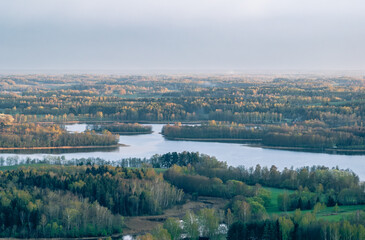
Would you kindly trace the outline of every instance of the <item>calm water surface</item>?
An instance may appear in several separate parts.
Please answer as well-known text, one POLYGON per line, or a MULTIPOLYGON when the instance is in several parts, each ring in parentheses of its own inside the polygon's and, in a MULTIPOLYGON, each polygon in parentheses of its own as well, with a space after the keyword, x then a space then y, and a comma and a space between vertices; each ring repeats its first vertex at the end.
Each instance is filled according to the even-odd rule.
MULTIPOLYGON (((365 180, 365 155, 334 155, 322 153, 314 153, 265 149, 246 146, 241 144, 233 143, 198 142, 192 141, 171 141, 164 139, 160 133, 163 125, 161 124, 152 124, 153 133, 146 135, 136 135, 120 136, 119 143, 128 145, 128 147, 120 147, 114 151, 110 152, 104 152, 100 151, 83 153, 43 154, 0 154, 4 157, 17 155, 21 158, 29 157, 34 158, 41 158, 48 155, 63 155, 67 159, 78 158, 99 157, 108 160, 117 160, 131 157, 148 158, 155 154, 163 154, 169 152, 176 152, 189 151, 202 153, 217 157, 218 160, 225 161, 232 166, 242 165, 249 167, 259 164, 262 166, 269 166, 274 165, 281 169, 292 166, 295 168, 305 166, 322 165, 330 167, 339 167, 343 169, 350 169, 360 176, 361 180, 365 180)), ((81 132, 86 129, 87 124, 76 124, 72 125, 67 125, 67 130, 81 132)))

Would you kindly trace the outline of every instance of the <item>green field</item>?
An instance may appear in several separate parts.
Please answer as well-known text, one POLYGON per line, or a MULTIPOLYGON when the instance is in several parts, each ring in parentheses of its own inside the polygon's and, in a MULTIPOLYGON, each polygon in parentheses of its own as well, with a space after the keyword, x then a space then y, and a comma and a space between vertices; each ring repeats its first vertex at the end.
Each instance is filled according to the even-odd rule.
POLYGON ((290 194, 291 193, 295 191, 293 190, 284 189, 276 188, 265 187, 263 188, 271 192, 271 205, 268 207, 266 209, 269 214, 280 214, 283 212, 279 210, 277 201, 278 195, 285 192, 285 191, 290 194))
MULTIPOLYGON (((316 214, 317 219, 322 219, 330 221, 338 221, 354 213, 359 210, 361 210, 365 211, 365 205, 348 205, 346 206, 339 206, 339 210, 337 214, 336 212, 335 214, 334 207, 327 207, 323 210, 316 214)), ((278 215, 286 213, 284 212, 279 210, 277 202, 278 195, 286 191, 290 194, 290 193, 294 192, 293 190, 274 188, 264 187, 265 189, 270 191, 271 193, 271 205, 266 208, 267 212, 271 215, 276 214, 278 215)), ((304 213, 308 213, 313 211, 310 210, 305 210, 301 212, 304 213)), ((289 211, 285 214, 290 214, 294 213, 294 211, 289 211)))
POLYGON ((339 206, 339 210, 337 214, 335 214, 334 207, 328 207, 323 210, 317 214, 317 218, 322 219, 324 219, 330 221, 338 221, 342 219, 343 218, 345 218, 351 214, 352 214, 359 210, 365 210, 365 205, 352 205, 348 206, 339 206))

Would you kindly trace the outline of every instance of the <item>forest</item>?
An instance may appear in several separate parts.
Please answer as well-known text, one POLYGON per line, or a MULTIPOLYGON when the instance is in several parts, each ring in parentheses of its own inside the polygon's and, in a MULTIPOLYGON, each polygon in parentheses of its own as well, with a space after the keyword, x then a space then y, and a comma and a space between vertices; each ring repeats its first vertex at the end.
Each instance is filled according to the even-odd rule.
MULTIPOLYGON (((147 226, 155 226, 137 234, 136 239, 144 240, 207 239, 271 239, 275 240, 308 239, 365 239, 365 185, 352 170, 318 165, 279 169, 275 166, 232 166, 206 154, 185 151, 156 154, 148 158, 124 158, 120 154, 120 160, 111 162, 100 158, 84 158, 70 159, 57 155, 36 159, 31 157, 0 156, 0 237, 43 238, 122 237, 130 221, 150 221, 147 226)), ((56 75, 0 75, 0 149, 21 148, 108 147, 118 145, 119 134, 151 134, 152 126, 143 124, 164 123, 162 134, 169 140, 190 140, 246 143, 253 146, 304 151, 365 154, 365 78, 312 74, 274 74, 138 75, 116 75, 60 74, 56 75), (70 123, 82 123, 90 126, 84 133, 70 133, 63 126, 70 123)))
POLYGON ((365 128, 361 127, 349 127, 327 128, 322 126, 317 122, 306 122, 299 126, 295 125, 289 126, 286 124, 280 125, 257 125, 253 126, 241 124, 216 122, 214 120, 207 123, 195 126, 183 125, 179 122, 174 125, 164 125, 162 133, 167 139, 176 140, 218 141, 227 142, 231 142, 252 143, 267 147, 281 147, 291 149, 323 150, 351 150, 353 153, 357 151, 361 154, 365 149, 365 128))
POLYGON ((280 77, 274 75, 262 76, 248 76, 242 75, 222 76, 218 75, 204 76, 111 76, 85 75, 63 75, 49 76, 39 75, 27 76, 18 75, 14 76, 1 76, 0 110, 4 113, 10 114, 20 121, 27 119, 34 121, 51 121, 84 120, 147 121, 178 122, 211 120, 249 124, 293 124, 300 125, 306 121, 317 123, 324 127, 363 126, 365 86, 363 79, 351 77, 292 76, 280 77))
POLYGON ((153 156, 149 159, 124 159, 110 163, 102 159, 80 159, 68 160, 57 157, 50 157, 20 161, 8 158, 1 161, 16 164, 14 169, 5 166, 0 169, 1 211, 5 213, 12 207, 15 214, 10 215, 2 214, 0 220, 3 224, 3 236, 32 237, 60 237, 107 236, 113 233, 119 233, 123 230, 122 217, 161 214, 165 210, 175 206, 180 206, 205 196, 226 199, 227 203, 222 209, 210 208, 186 212, 181 224, 178 218, 168 218, 149 233, 137 236, 137 239, 180 239, 182 234, 190 239, 198 239, 199 236, 211 239, 269 239, 309 239, 321 236, 320 239, 365 239, 364 205, 365 201, 365 186, 352 171, 318 166, 279 170, 274 166, 269 168, 258 165, 254 168, 231 167, 213 157, 195 152, 174 152, 153 156), (99 224, 98 211, 92 211, 93 207, 103 210, 109 219, 99 224), (59 215, 54 215, 47 203, 57 205, 59 215), (350 207, 354 209, 342 215, 342 211, 350 207), (78 221, 69 221, 72 216, 77 216, 78 221), (273 190, 278 191, 277 198, 273 196, 273 190), (338 216, 339 220, 326 220, 338 216), (124 165, 135 165, 131 169, 124 165), (86 218, 94 213, 96 217, 86 218), (273 210, 273 204, 278 207, 273 210))
MULTIPOLYGON (((360 153, 364 151, 365 84, 362 78, 314 75, 286 75, 282 76, 270 75, 188 75, 178 76, 172 75, 150 76, 49 75, 15 75, 13 76, 0 76, 0 113, 10 114, 17 123, 44 122, 63 123, 71 121, 88 122, 98 122, 151 123, 156 122, 165 123, 186 122, 202 123, 202 127, 166 126, 164 132, 166 137, 177 139, 181 138, 229 141, 253 141, 268 147, 287 148, 296 148, 300 150, 335 150, 341 153, 360 153)), ((110 124, 106 127, 102 124, 94 127, 95 131, 124 132, 132 133, 139 132, 148 133, 149 129, 136 125, 110 124)))
POLYGON ((23 168, 7 171, 0 171, 0 215, 1 237, 19 237, 23 238, 36 237, 72 237, 95 236, 108 236, 114 233, 121 233, 123 225, 123 216, 129 216, 161 213, 163 209, 168 208, 182 201, 183 192, 163 180, 161 175, 157 174, 153 169, 131 169, 108 166, 55 166, 49 165, 41 168, 23 168))

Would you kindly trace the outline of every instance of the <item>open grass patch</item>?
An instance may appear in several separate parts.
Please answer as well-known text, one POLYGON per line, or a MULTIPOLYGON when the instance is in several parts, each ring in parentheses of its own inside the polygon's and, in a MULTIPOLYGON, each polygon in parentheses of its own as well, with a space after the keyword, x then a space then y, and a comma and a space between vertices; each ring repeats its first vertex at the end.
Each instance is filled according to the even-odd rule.
POLYGON ((283 212, 279 210, 278 203, 277 199, 278 199, 279 194, 286 192, 289 194, 293 192, 294 192, 294 190, 290 190, 286 189, 278 188, 264 187, 264 189, 270 191, 271 193, 271 204, 266 209, 269 214, 279 214, 283 212))
POLYGON ((330 221, 338 221, 344 218, 345 220, 346 218, 346 217, 354 213, 359 210, 365 210, 365 205, 348 205, 344 206, 339 206, 339 210, 337 213, 335 212, 334 207, 327 207, 316 215, 318 219, 322 219, 330 221))

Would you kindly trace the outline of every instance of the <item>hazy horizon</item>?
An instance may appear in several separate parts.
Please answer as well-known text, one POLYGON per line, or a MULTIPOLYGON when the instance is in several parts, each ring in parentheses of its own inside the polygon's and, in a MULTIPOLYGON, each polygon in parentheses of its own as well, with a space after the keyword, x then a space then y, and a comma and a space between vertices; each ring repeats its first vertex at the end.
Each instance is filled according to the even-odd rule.
POLYGON ((293 76, 310 76, 339 77, 358 77, 365 79, 365 70, 302 70, 298 69, 294 70, 282 70, 278 69, 262 70, 231 70, 217 69, 213 70, 201 69, 157 69, 141 70, 143 69, 136 70, 126 69, 122 70, 114 69, 13 69, 9 70, 5 69, 0 69, 0 76, 19 75, 91 75, 109 75, 113 76, 134 75, 144 75, 148 76, 159 75, 205 75, 209 76, 220 75, 238 75, 246 76, 253 75, 251 76, 260 75, 271 75, 274 77, 283 76, 283 77, 292 75, 293 76))
POLYGON ((159 0, 153 1, 141 0, 129 1, 107 0, 77 0, 56 0, 52 1, 42 0, 14 0, 0 2, 0 72, 42 72, 82 72, 86 71, 97 72, 175 72, 199 72, 228 73, 232 72, 289 71, 306 72, 317 71, 365 71, 365 32, 362 28, 365 24, 365 2, 358 0, 341 1, 317 0, 302 1, 294 0, 280 0, 276 1, 262 0, 203 0, 193 1, 159 0))

